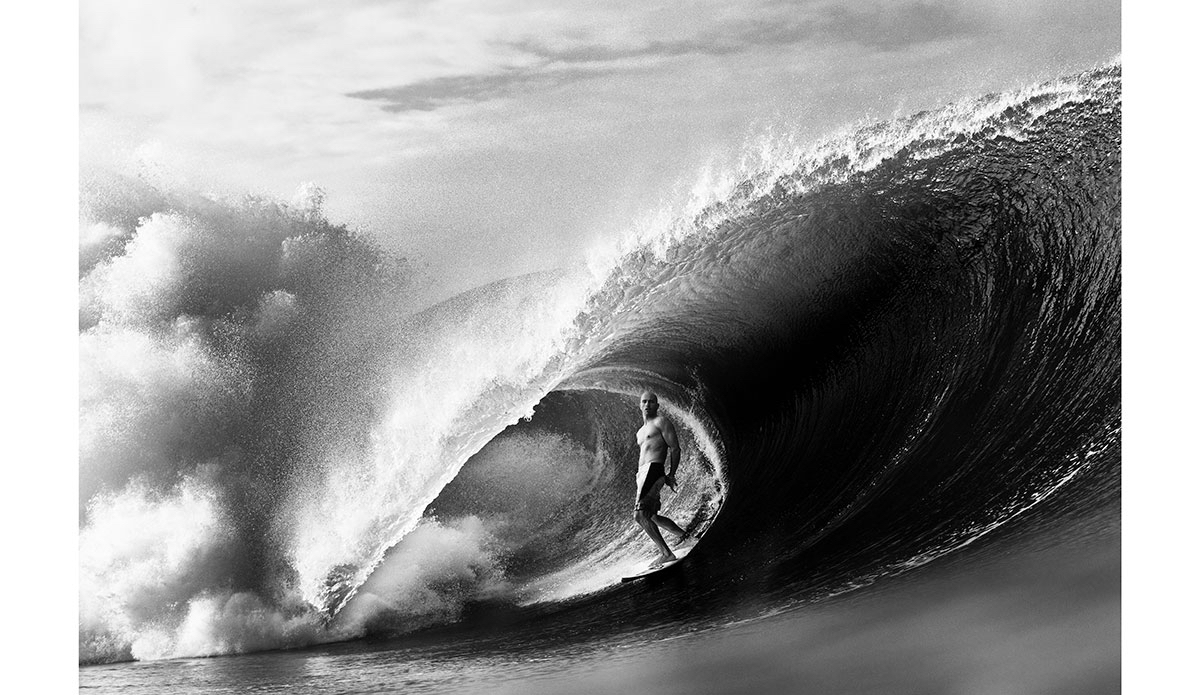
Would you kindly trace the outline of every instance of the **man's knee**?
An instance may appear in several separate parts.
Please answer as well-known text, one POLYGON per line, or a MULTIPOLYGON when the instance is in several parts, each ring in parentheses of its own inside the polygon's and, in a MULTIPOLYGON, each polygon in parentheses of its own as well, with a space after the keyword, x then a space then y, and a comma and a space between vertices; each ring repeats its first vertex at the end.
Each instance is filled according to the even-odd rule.
POLYGON ((649 523, 651 523, 651 516, 645 509, 636 509, 634 514, 636 522, 640 525, 644 526, 649 523))

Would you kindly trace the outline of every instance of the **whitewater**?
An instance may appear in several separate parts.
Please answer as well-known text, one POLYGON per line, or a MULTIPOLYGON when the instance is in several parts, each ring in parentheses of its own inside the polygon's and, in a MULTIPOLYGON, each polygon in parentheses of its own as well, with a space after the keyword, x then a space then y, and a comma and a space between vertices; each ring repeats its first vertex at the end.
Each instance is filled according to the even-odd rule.
POLYGON ((419 658, 461 674, 487 671, 463 650, 438 657, 441 633, 508 664, 516 653, 486 641, 502 634, 542 656, 564 649, 599 659, 621 639, 663 640, 806 610, 814 621, 838 601, 923 572, 945 558, 988 557, 987 542, 1038 548, 1057 538, 1097 538, 1108 549, 1119 519, 1120 64, 879 123, 857 124, 806 147, 780 135, 753 143, 737 168, 705 176, 684 201, 648 215, 576 266, 504 280, 428 305, 418 264, 325 217, 321 188, 305 184, 291 200, 213 197, 100 171, 82 177, 79 251, 80 459, 80 663, 91 664, 224 655, 379 639, 428 639, 419 658), (693 603, 676 610, 618 581, 654 553, 631 520, 636 394, 655 388, 684 438, 680 485, 664 512, 702 538, 686 582, 693 603), (541 634, 573 637, 552 647, 541 634))

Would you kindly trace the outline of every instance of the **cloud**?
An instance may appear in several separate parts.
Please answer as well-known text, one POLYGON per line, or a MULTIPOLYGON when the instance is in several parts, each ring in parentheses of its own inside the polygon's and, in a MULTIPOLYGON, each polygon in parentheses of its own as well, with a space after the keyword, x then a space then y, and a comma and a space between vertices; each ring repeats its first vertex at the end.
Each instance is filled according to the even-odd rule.
POLYGON ((519 44, 516 46, 551 62, 572 63, 595 63, 644 57, 673 57, 691 55, 723 55, 737 52, 743 48, 731 42, 713 38, 701 38, 665 41, 653 40, 637 46, 614 46, 594 44, 587 44, 558 49, 553 49, 531 41, 519 44))
POLYGON ((610 74, 611 70, 590 70, 580 69, 549 71, 536 71, 515 69, 495 74, 466 75, 441 77, 396 87, 350 92, 347 96, 359 99, 387 102, 383 109, 390 112, 417 111, 431 111, 446 105, 468 102, 479 102, 502 98, 524 91, 550 89, 563 84, 610 74))
POLYGON ((804 43, 820 44, 852 43, 878 50, 893 51, 941 40, 985 32, 986 18, 981 12, 969 10, 958 0, 901 0, 903 1, 866 4, 824 4, 794 12, 754 20, 748 27, 737 31, 737 41, 745 49, 804 43))
POLYGON ((826 8, 816 26, 830 38, 856 42, 865 46, 887 51, 897 51, 908 47, 977 33, 981 28, 980 17, 972 15, 957 2, 935 2, 917 0, 889 6, 864 9, 835 6, 826 8))
POLYGON ((691 21, 671 28, 674 35, 660 39, 653 24, 633 25, 621 33, 606 25, 578 37, 560 26, 558 34, 498 42, 506 55, 527 57, 513 65, 494 70, 422 79, 389 87, 348 92, 350 98, 384 102, 383 110, 390 112, 431 111, 450 105, 478 103, 549 90, 580 81, 657 68, 670 61, 698 57, 720 57, 791 46, 849 43, 881 51, 895 51, 939 40, 978 33, 980 16, 970 16, 959 3, 919 0, 866 7, 799 3, 760 7, 753 11, 691 21))

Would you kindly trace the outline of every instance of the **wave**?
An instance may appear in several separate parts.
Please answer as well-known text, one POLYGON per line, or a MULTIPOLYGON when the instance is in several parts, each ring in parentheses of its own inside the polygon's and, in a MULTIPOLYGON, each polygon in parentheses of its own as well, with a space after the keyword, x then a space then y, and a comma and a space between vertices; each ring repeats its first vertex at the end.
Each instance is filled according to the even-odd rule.
MULTIPOLYGON (((88 662, 226 653, 403 632, 470 618, 474 605, 497 603, 547 613, 603 600, 608 616, 636 612, 617 579, 653 551, 631 521, 638 392, 654 388, 684 436, 680 485, 664 512, 704 538, 689 564, 689 581, 710 620, 733 595, 765 612, 855 589, 952 553, 1001 528, 1018 533, 1117 498, 1120 424, 1120 65, 844 132, 806 150, 780 146, 752 168, 715 182, 681 212, 635 230, 584 268, 512 278, 422 309, 413 268, 323 217, 318 190, 306 187, 292 203, 184 197, 126 180, 85 180, 81 250, 81 660, 88 662)), ((637 604, 635 625, 680 623, 665 607, 637 604)))

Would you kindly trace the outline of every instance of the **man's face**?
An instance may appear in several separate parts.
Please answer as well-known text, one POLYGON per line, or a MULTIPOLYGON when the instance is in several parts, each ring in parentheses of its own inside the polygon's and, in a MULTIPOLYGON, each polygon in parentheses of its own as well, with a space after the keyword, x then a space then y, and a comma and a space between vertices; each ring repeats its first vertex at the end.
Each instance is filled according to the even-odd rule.
POLYGON ((641 394, 640 404, 641 410, 644 415, 648 417, 655 417, 659 406, 656 395, 649 392, 641 394))

